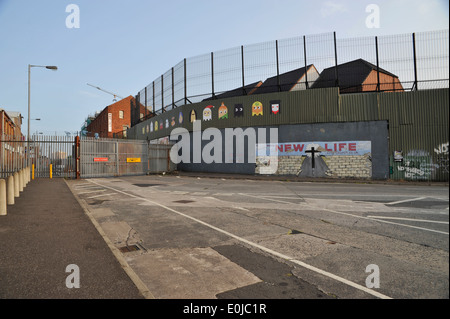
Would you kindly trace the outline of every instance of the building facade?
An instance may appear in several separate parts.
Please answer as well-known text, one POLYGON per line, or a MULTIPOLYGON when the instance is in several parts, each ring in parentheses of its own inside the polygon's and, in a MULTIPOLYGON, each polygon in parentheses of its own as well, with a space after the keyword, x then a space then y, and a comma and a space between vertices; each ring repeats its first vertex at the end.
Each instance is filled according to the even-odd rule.
POLYGON ((126 131, 131 125, 131 111, 130 106, 134 99, 131 95, 121 100, 104 108, 86 127, 87 132, 86 135, 90 137, 111 138, 118 136, 122 136, 126 137, 126 131))

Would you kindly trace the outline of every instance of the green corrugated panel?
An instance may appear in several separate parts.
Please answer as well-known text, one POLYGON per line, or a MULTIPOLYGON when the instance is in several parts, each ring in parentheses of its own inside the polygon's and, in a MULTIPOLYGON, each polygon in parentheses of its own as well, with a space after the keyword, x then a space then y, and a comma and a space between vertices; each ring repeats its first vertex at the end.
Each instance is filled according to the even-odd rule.
POLYGON ((340 96, 340 113, 342 121, 374 121, 379 120, 378 115, 378 94, 370 94, 363 93, 359 94, 348 94, 340 96))

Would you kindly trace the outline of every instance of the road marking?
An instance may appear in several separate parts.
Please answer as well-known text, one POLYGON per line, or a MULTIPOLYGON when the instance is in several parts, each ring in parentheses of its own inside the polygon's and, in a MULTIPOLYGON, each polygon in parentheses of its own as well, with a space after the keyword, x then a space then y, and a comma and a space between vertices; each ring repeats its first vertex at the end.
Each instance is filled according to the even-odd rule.
POLYGON ((111 187, 100 184, 94 181, 90 180, 89 182, 93 183, 100 186, 105 187, 120 193, 152 203, 160 207, 179 215, 192 220, 196 222, 240 241, 254 247, 273 255, 286 260, 297 264, 303 267, 320 274, 338 281, 355 288, 377 297, 383 299, 393 299, 390 297, 385 295, 361 285, 358 284, 341 277, 295 259, 294 258, 258 244, 236 235, 191 216, 180 212, 157 202, 141 197, 121 191, 111 187))
MULTIPOLYGON (((351 216, 357 218, 369 220, 378 222, 383 223, 391 224, 405 227, 417 229, 449 235, 449 233, 447 232, 439 231, 431 229, 415 226, 398 223, 372 218, 352 214, 338 211, 322 207, 313 206, 313 205, 303 202, 297 204, 307 206, 315 210, 319 209, 322 210, 333 213, 342 215, 351 216)), ((264 199, 257 196, 242 194, 242 195, 261 199, 264 199)))
POLYGON ((368 216, 366 217, 373 218, 387 219, 398 220, 412 221, 421 222, 436 223, 445 224, 449 224, 449 222, 439 221, 435 221, 419 219, 404 218, 396 217, 378 216, 368 216))
MULTIPOLYGON (((238 193, 238 195, 250 197, 252 197, 264 200, 270 201, 277 202, 285 204, 298 204, 296 203, 290 202, 278 200, 273 199, 269 198, 262 197, 250 195, 242 193, 238 193)), ((294 199, 296 198, 292 198, 290 199, 294 199)), ((297 198, 300 199, 302 198, 297 198)))
POLYGON ((107 191, 106 189, 103 189, 99 190, 94 190, 87 192, 78 193, 78 195, 88 194, 96 192, 102 192, 107 191))
POLYGON ((425 199, 428 197, 418 197, 420 198, 409 199, 393 202, 387 203, 384 205, 395 205, 397 204, 409 202, 423 200, 421 199, 425 199))
POLYGON ((104 196, 108 196, 117 195, 114 193, 110 193, 112 194, 104 194, 93 196, 86 198, 89 199, 96 198, 104 196))

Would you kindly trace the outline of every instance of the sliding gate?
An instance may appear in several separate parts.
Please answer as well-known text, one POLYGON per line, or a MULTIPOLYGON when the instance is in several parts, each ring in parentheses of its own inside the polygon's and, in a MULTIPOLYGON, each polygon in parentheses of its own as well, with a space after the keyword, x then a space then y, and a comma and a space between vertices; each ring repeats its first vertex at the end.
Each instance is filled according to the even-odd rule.
POLYGON ((76 142, 78 150, 77 169, 77 175, 81 178, 102 177, 106 177, 130 175, 144 175, 148 173, 149 166, 148 145, 147 141, 135 140, 126 140, 98 139, 86 137, 82 137, 79 141, 76 142))

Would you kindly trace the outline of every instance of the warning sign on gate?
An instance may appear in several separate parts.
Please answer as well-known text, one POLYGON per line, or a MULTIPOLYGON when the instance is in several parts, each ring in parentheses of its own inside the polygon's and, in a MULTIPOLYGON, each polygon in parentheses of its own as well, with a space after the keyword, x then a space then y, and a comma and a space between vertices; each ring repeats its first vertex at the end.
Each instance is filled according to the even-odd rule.
POLYGON ((141 158, 127 158, 127 162, 130 163, 139 163, 141 162, 141 158))
POLYGON ((108 160, 108 157, 97 157, 99 158, 94 158, 94 162, 108 162, 109 158, 108 160))

